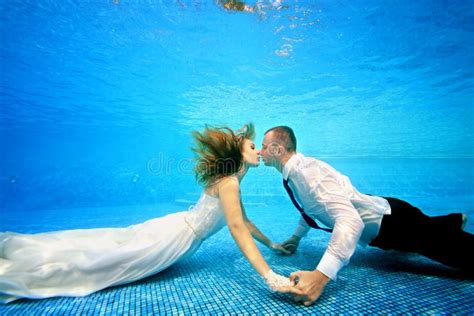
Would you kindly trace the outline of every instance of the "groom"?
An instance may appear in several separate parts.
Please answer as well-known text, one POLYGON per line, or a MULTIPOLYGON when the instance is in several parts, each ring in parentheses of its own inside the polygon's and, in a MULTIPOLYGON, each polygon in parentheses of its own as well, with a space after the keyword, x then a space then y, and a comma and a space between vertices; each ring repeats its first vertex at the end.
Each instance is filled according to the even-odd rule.
POLYGON ((360 193, 351 183, 349 179, 324 162, 313 158, 307 157, 296 151, 297 142, 293 130, 286 126, 277 126, 268 130, 265 134, 260 154, 266 166, 274 167, 282 173, 284 186, 291 200, 301 215, 298 225, 293 235, 280 245, 292 253, 297 249, 300 241, 311 228, 322 230, 332 234, 326 250, 319 263, 314 271, 298 271, 291 274, 291 280, 298 282, 292 289, 296 301, 300 301, 308 306, 317 300, 330 280, 335 280, 340 269, 347 265, 358 244, 407 252, 414 252, 455 268, 471 272, 474 266, 473 260, 468 258, 468 254, 474 247, 474 235, 464 231, 466 216, 460 213, 431 217, 424 214, 417 208, 404 201, 393 198, 384 198, 360 193))

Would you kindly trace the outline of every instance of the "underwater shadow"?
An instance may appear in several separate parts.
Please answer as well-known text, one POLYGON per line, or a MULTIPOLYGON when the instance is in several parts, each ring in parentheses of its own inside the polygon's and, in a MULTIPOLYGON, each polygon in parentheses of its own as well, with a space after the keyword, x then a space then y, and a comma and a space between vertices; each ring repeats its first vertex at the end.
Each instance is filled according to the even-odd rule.
POLYGON ((392 250, 384 250, 372 249, 364 252, 360 252, 352 257, 350 264, 351 266, 367 267, 386 272, 405 272, 427 276, 431 276, 463 280, 474 280, 474 274, 464 271, 457 270, 436 262, 417 254, 411 253, 405 253, 392 250))

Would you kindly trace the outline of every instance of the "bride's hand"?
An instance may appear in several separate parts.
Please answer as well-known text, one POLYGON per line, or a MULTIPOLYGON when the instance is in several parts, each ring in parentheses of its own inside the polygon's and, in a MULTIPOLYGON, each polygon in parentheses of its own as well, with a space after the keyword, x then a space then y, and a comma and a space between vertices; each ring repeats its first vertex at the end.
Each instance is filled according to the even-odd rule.
POLYGON ((283 276, 276 273, 271 270, 269 270, 263 277, 267 285, 272 291, 277 292, 286 293, 291 291, 291 287, 294 286, 294 282, 292 281, 288 278, 283 276))
POLYGON ((281 244, 275 243, 271 243, 270 246, 270 248, 276 252, 283 253, 283 254, 290 255, 291 253, 290 251, 284 248, 281 244))

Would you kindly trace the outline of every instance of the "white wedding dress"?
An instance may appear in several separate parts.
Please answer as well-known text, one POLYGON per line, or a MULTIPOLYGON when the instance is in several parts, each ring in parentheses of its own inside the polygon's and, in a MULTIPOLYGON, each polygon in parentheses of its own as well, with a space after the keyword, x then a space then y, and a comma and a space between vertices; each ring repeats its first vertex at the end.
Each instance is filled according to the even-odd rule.
POLYGON ((175 213, 124 228, 113 228, 70 230, 36 234, 20 234, 9 232, 0 232, 0 302, 7 303, 19 298, 44 298, 56 296, 83 296, 111 286, 127 283, 158 273, 176 262, 192 255, 199 247, 203 240, 220 230, 225 224, 225 218, 218 198, 203 194, 195 206, 189 211, 175 213))

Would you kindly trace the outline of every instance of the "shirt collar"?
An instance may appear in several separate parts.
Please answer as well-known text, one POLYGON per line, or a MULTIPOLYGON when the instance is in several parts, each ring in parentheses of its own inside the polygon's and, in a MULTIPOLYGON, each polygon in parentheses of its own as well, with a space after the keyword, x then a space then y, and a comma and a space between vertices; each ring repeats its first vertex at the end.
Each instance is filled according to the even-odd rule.
POLYGON ((282 171, 282 175, 284 180, 288 180, 289 173, 293 170, 293 169, 304 157, 302 154, 298 153, 296 154, 294 154, 286 163, 283 167, 282 171))

